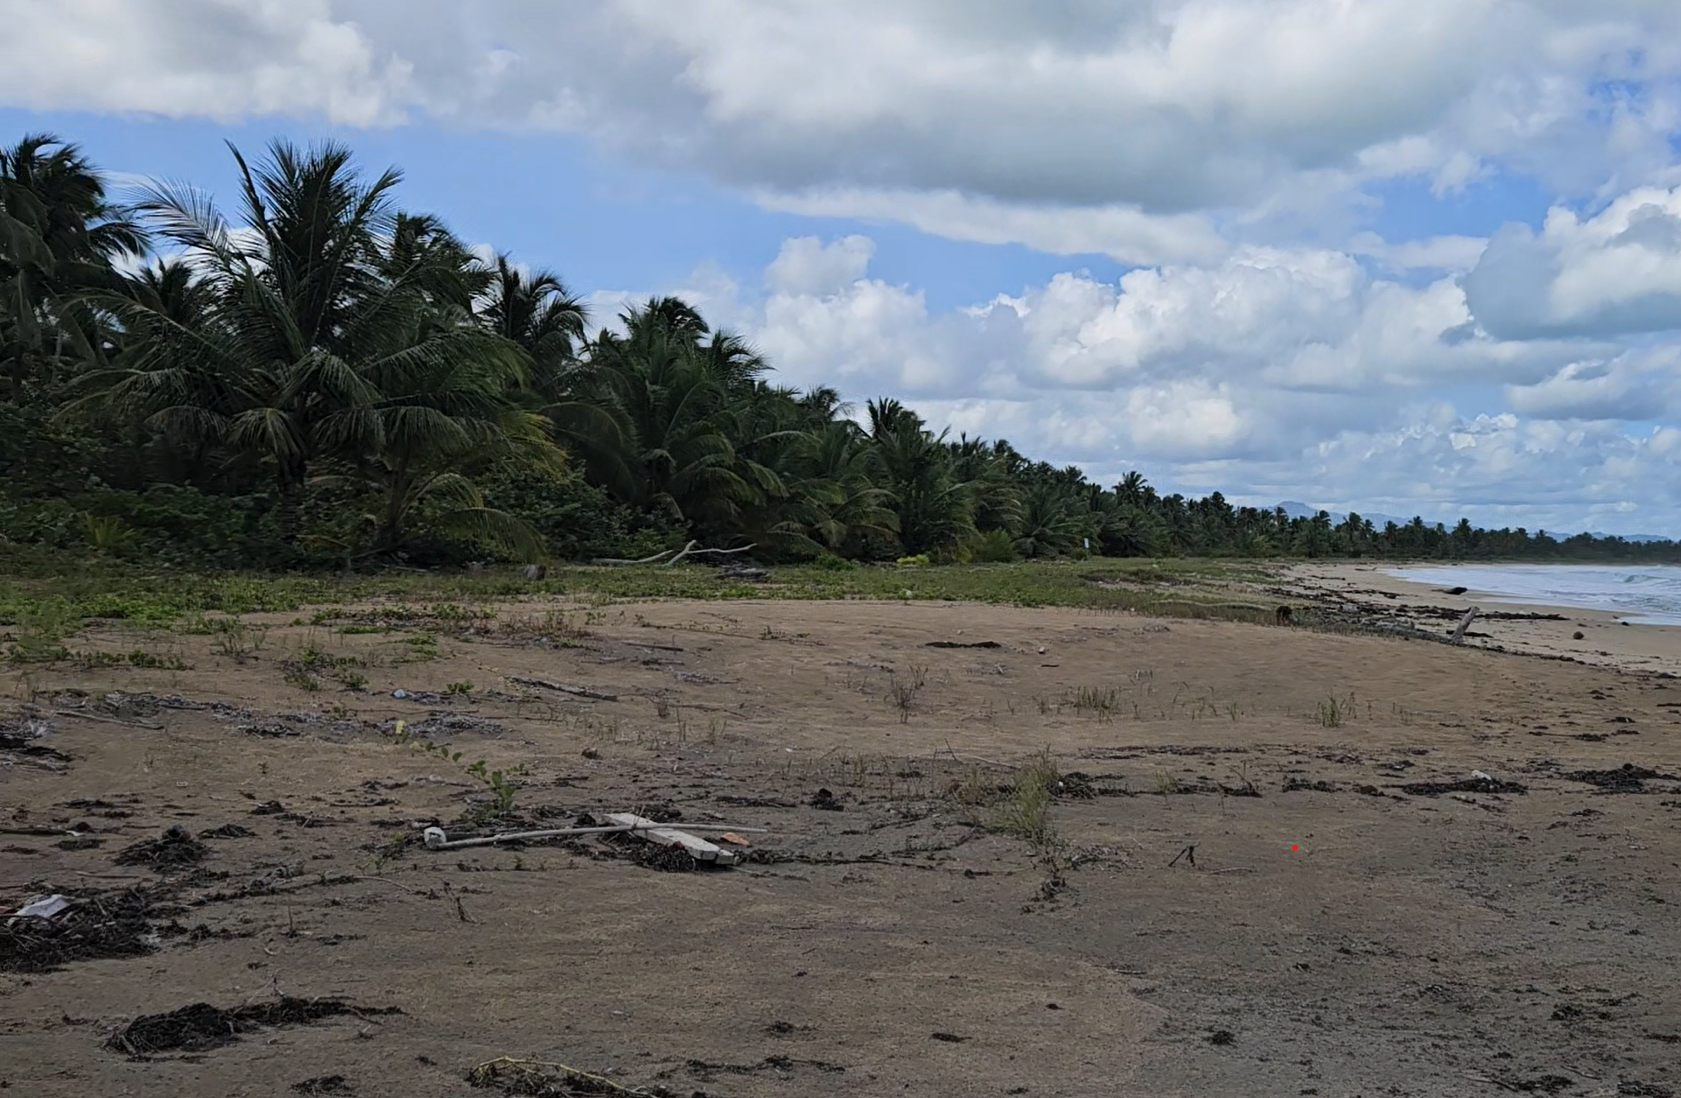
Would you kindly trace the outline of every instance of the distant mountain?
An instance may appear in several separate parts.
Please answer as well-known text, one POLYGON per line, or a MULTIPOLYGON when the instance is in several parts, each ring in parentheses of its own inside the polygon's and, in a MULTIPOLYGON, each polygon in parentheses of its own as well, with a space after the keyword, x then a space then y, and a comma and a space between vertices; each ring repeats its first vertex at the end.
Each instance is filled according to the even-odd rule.
MULTIPOLYGON (((1291 518, 1311 518, 1319 513, 1320 508, 1315 508, 1299 501, 1284 501, 1277 505, 1291 518)), ((1411 516, 1404 517, 1376 512, 1359 512, 1361 518, 1371 522, 1380 529, 1388 522, 1392 521, 1399 525, 1405 525, 1411 521, 1411 516)), ((1346 513, 1338 512, 1328 512, 1332 525, 1338 525, 1346 520, 1346 513)))

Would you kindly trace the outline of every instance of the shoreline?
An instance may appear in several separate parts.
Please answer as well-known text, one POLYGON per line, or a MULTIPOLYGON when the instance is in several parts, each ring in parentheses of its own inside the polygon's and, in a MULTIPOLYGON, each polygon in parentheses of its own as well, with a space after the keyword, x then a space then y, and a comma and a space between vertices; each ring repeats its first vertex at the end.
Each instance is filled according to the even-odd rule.
POLYGON ((1389 570, 1406 567, 1392 562, 1287 563, 1272 593, 1345 618, 1446 634, 1473 605, 1482 611, 1466 635, 1464 647, 1559 659, 1624 671, 1681 676, 1681 627, 1624 623, 1616 612, 1533 602, 1472 589, 1456 596, 1435 585, 1393 576, 1389 570))

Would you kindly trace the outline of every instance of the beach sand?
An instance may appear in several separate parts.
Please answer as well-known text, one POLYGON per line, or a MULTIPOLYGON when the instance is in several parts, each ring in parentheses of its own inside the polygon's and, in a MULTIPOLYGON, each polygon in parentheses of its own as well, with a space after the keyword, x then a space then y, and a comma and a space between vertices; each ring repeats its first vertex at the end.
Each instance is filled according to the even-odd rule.
MULTIPOLYGON (((32 669, 27 692, 2 701, 4 826, 0 906, 52 891, 112 905, 129 885, 149 889, 155 949, 39 970, 0 963, 0 1083, 21 1096, 189 1098, 325 1093, 464 1098, 473 1066, 503 1055, 559 1062, 670 1095, 999 1095, 1060 1096, 1662 1094, 1681 1089, 1681 760, 1681 685, 1653 675, 1393 637, 1084 610, 933 603, 752 601, 572 604, 535 599, 478 619, 446 606, 352 606, 248 619, 269 630, 260 650, 106 623, 68 643, 74 651, 154 652, 159 667, 115 667, 90 658, 32 669), (512 781, 512 826, 545 826, 608 810, 762 829, 745 865, 709 873, 657 872, 599 840, 430 852, 415 840, 429 823, 461 835, 492 801, 486 768, 512 781), (276 995, 341 998, 362 1013, 209 1037, 140 1061, 102 1044, 137 1018, 203 1003, 225 1010, 273 1002, 276 995), (202 837, 201 861, 173 868, 132 863, 122 852, 174 825, 202 837), (1025 799, 1023 773, 1050 764, 1064 775, 1045 801, 1025 799)), ((1291 572, 1300 600, 1411 607, 1419 621, 1465 604, 1347 565, 1291 572)), ((1646 632, 1573 613, 1567 623, 1492 623, 1496 643, 1565 646, 1567 628, 1591 632, 1590 657, 1664 658, 1632 647, 1646 632)))
POLYGON ((1444 636, 1452 632, 1461 616, 1474 605, 1483 611, 1474 621, 1464 642, 1467 646, 1568 660, 1588 665, 1681 676, 1681 627, 1627 624, 1610 612, 1503 600, 1500 596, 1472 589, 1453 595, 1441 586, 1410 581, 1390 574, 1401 566, 1391 563, 1340 562, 1291 564, 1283 569, 1284 581, 1270 591, 1284 603, 1306 604, 1347 620, 1408 625, 1444 636))

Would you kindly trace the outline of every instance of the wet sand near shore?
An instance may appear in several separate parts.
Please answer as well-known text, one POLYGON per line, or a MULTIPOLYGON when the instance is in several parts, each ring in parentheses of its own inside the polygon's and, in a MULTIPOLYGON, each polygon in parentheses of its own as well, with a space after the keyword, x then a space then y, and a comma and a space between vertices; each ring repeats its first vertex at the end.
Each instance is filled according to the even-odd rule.
POLYGON ((1467 633, 1466 646, 1568 660, 1588 665, 1681 676, 1681 627, 1622 623, 1613 612, 1511 601, 1473 589, 1453 595, 1441 586, 1416 582, 1390 574, 1400 566, 1393 563, 1338 562, 1293 564, 1283 567, 1281 583, 1270 591, 1284 603, 1295 602, 1320 608, 1352 622, 1363 620, 1376 624, 1394 622, 1443 636, 1450 634, 1462 615, 1473 605, 1483 610, 1467 633))

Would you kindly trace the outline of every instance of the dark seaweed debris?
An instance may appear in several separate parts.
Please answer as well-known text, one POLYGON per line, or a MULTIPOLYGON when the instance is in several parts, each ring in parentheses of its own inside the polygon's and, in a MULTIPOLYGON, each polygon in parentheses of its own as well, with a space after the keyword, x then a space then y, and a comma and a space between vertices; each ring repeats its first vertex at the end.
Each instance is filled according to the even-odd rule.
POLYGON ((1527 794, 1527 787, 1519 783, 1487 777, 1480 777, 1448 782, 1421 782, 1402 784, 1395 787, 1410 795, 1432 797, 1454 792, 1493 794, 1527 794))
POLYGON ((195 864, 205 857, 206 847, 179 825, 172 825, 157 839, 136 843, 119 852, 112 860, 118 865, 149 865, 159 869, 169 869, 195 864))
POLYGON ((1580 770, 1564 774, 1565 779, 1594 785, 1608 793, 1636 793, 1647 792, 1644 782, 1648 780, 1681 781, 1680 777, 1625 763, 1619 768, 1600 770, 1580 770))
POLYGON ((153 952, 150 917, 157 914, 157 896, 150 890, 135 888, 111 893, 77 896, 72 907, 53 918, 13 917, 0 922, 0 972, 37 973, 51 971, 74 961, 138 956, 153 952))
POLYGON ((224 839, 250 837, 255 833, 249 829, 237 824, 230 823, 218 827, 205 830, 199 833, 199 839, 224 839))
POLYGON ((165 1014, 144 1015, 129 1023, 106 1042, 106 1048, 139 1057, 170 1051, 194 1051, 220 1047, 235 1041, 243 1034, 270 1027, 309 1024, 332 1016, 351 1015, 361 1017, 402 1013, 396 1008, 364 1008, 335 999, 308 1000, 286 996, 271 1002, 223 1010, 206 1003, 196 1003, 165 1014))
POLYGON ((0 751, 25 757, 42 758, 58 761, 71 761, 70 756, 37 742, 37 738, 25 723, 17 720, 0 721, 0 751))
POLYGON ((583 1098, 600 1095, 641 1094, 664 1095, 670 1093, 660 1086, 649 1091, 629 1089, 604 1078, 574 1069, 562 1064, 502 1058, 478 1065, 468 1073, 467 1080, 472 1087, 483 1089, 495 1088, 505 1095, 518 1095, 530 1098, 583 1098))

